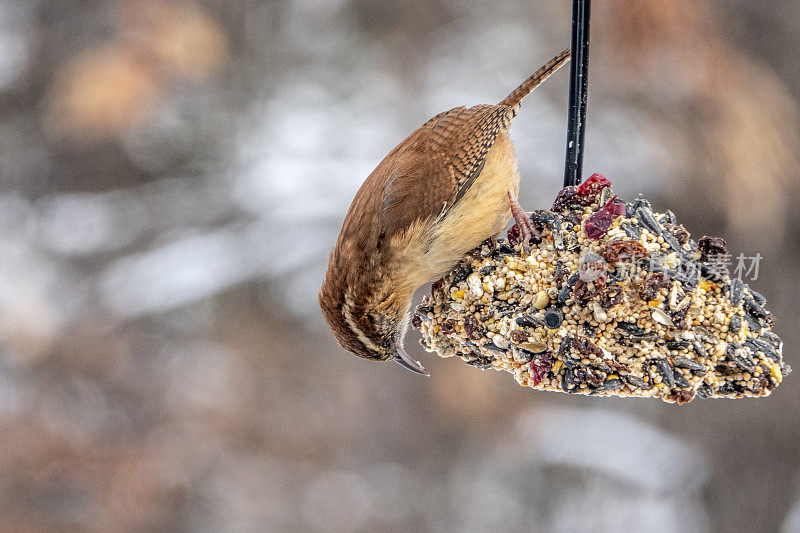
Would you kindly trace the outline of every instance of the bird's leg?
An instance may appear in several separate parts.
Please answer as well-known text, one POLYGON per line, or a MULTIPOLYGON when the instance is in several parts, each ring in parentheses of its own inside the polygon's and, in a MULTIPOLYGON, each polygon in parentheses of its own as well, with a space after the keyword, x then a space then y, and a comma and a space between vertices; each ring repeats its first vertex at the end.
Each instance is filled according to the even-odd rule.
POLYGON ((538 236, 541 234, 534 225, 530 215, 520 206, 512 189, 508 193, 512 215, 519 229, 523 249, 526 253, 530 253, 530 241, 533 236, 538 236))

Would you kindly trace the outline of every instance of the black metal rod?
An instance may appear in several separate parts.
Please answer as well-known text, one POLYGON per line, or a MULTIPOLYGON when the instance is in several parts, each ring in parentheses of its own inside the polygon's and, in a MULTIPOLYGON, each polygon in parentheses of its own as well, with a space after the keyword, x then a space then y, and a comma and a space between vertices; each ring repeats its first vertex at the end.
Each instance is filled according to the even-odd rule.
POLYGON ((577 185, 581 182, 586 118, 588 75, 589 41, 590 9, 590 0, 573 0, 572 11, 572 24, 569 109, 564 186, 577 185))

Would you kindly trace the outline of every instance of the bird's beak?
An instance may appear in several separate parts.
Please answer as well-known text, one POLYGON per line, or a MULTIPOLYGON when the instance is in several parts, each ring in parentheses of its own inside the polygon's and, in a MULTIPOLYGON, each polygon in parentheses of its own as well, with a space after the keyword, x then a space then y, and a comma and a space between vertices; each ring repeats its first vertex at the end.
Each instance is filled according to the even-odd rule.
POLYGON ((394 359, 399 364, 411 371, 415 373, 430 377, 430 375, 420 363, 409 356, 407 352, 401 346, 397 348, 397 354, 394 359))

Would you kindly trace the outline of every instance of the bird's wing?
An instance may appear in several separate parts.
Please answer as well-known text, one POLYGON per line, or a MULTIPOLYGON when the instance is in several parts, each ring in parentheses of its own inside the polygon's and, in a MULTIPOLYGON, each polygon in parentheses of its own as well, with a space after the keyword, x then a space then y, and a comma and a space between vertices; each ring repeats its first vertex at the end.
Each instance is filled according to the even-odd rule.
POLYGON ((384 162, 391 165, 384 187, 382 205, 385 236, 390 237, 399 231, 404 230, 417 220, 424 220, 432 217, 441 219, 453 205, 459 201, 483 169, 486 156, 499 133, 507 128, 513 115, 510 107, 503 105, 481 105, 468 108, 462 106, 442 113, 432 118, 416 131, 394 151, 384 162))

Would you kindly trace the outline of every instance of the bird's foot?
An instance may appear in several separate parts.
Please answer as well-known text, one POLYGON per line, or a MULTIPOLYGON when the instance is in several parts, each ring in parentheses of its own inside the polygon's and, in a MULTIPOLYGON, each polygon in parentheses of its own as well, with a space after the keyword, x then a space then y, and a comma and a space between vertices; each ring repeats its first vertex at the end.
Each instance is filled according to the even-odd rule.
POLYGON ((513 217, 519 229, 523 249, 525 253, 529 253, 531 248, 530 243, 531 238, 535 236, 540 236, 540 233, 534 225, 530 215, 520 206, 512 189, 508 193, 511 211, 513 217))

